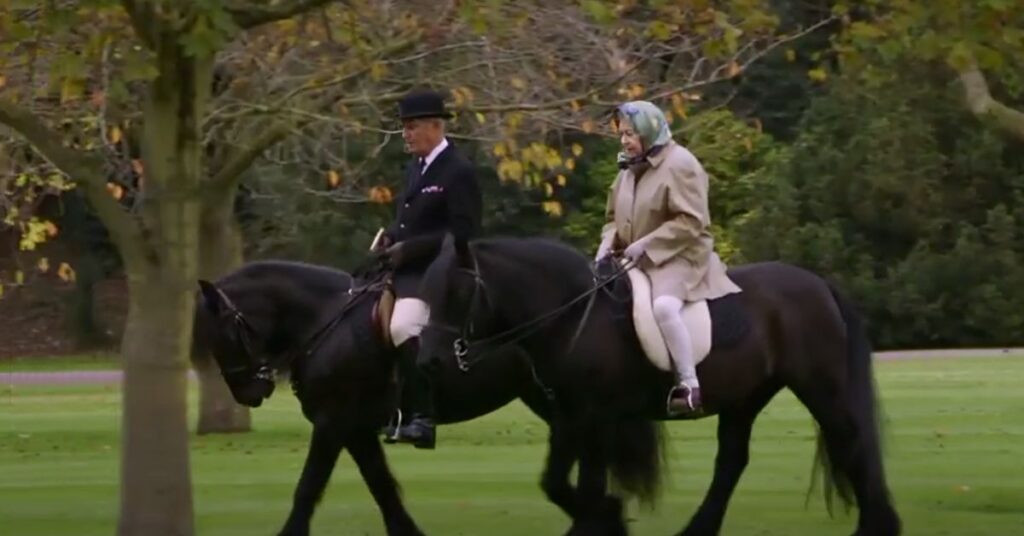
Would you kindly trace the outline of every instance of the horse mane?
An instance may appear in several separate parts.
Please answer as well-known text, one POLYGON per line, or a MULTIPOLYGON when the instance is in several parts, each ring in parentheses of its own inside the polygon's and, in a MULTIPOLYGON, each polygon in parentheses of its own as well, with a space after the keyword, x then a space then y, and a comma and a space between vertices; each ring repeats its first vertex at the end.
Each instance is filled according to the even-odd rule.
MULTIPOLYGON (((548 274, 579 275, 579 284, 590 284, 591 274, 587 268, 589 259, 572 246, 553 238, 543 237, 491 236, 472 240, 469 245, 474 256, 508 264, 515 264, 548 274)), ((424 279, 433 283, 423 290, 429 302, 435 297, 445 296, 447 290, 447 278, 445 274, 456 260, 456 249, 449 244, 444 247, 425 272, 424 279)))

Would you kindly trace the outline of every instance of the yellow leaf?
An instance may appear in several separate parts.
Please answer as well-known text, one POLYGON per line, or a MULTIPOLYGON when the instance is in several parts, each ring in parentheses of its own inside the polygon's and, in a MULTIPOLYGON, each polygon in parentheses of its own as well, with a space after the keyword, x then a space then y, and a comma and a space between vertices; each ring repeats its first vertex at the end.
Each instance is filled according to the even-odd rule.
POLYGON ((115 125, 109 130, 108 135, 110 143, 115 144, 120 142, 122 138, 122 132, 120 128, 115 125))
POLYGON ((571 171, 575 169, 575 160, 571 158, 566 160, 564 164, 566 168, 567 169, 571 171))
POLYGON ((560 186, 565 186, 567 183, 567 179, 565 175, 561 174, 560 173, 557 177, 557 184, 560 186))
POLYGON ((512 77, 510 81, 512 86, 517 89, 522 90, 526 88, 526 82, 522 78, 518 77, 512 77))
POLYGON ((545 181, 544 186, 545 195, 549 197, 553 195, 554 191, 553 187, 550 183, 546 182, 545 181))
POLYGON ((825 70, 821 68, 817 68, 809 70, 807 74, 810 79, 819 82, 824 82, 827 78, 827 74, 825 70))
POLYGON ((588 119, 582 122, 581 128, 584 133, 590 134, 594 132, 596 128, 594 121, 588 119))
POLYGON ((500 142, 494 144, 493 151, 493 155, 500 157, 504 157, 507 153, 506 147, 504 143, 500 142))
POLYGON ((550 200, 542 203, 542 209, 548 214, 555 217, 558 217, 562 215, 562 206, 560 202, 555 200, 550 200))
POLYGON ((729 63, 727 72, 729 77, 734 77, 740 74, 742 70, 740 66, 735 60, 729 63))
POLYGON ((581 107, 578 101, 579 100, 572 100, 570 104, 570 105, 573 112, 578 112, 581 108, 581 107))
POLYGON ((123 188, 119 185, 112 182, 107 182, 107 189, 110 193, 116 200, 120 200, 123 196, 124 192, 123 188))
POLYGON ((484 114, 477 112, 475 115, 478 122, 478 123, 483 124, 486 122, 486 118, 484 114))
POLYGON ((5 76, 1 75, 0 76, 0 88, 3 88, 6 84, 6 80, 5 76))
POLYGON ((522 180, 524 173, 524 169, 522 163, 517 160, 513 160, 505 158, 498 164, 498 171, 499 177, 503 180, 510 180, 518 182, 522 180))
POLYGON ((2 284, 0 284, 0 297, 2 297, 4 292, 4 288, 2 284))
POLYGON ((455 88, 450 91, 453 97, 453 103, 455 107, 461 107, 465 104, 466 100, 460 88, 455 88))
POLYGON ((796 59, 796 54, 795 50, 791 49, 787 49, 785 53, 785 57, 788 62, 794 62, 796 59))
POLYGON ((140 176, 140 177, 144 175, 144 167, 143 162, 139 159, 131 159, 131 166, 136 175, 140 176))
POLYGON ((752 144, 752 140, 748 137, 744 139, 744 145, 748 152, 752 151, 753 149, 752 144))
POLYGON ((24 275, 23 271, 19 270, 15 272, 15 284, 20 285, 24 284, 24 275))
POLYGON ((328 171, 327 176, 327 181, 330 188, 336 188, 340 183, 341 179, 340 175, 337 171, 332 169, 328 171))
POLYGON ((57 227, 54 223, 47 221, 44 225, 45 232, 49 237, 53 237, 57 235, 58 231, 57 227))
POLYGON ((369 193, 370 200, 375 203, 384 204, 391 202, 393 198, 390 189, 384 186, 374 186, 369 193))
POLYGON ((57 274, 60 279, 65 282, 74 282, 76 278, 75 272, 68 263, 62 262, 59 266, 57 274))
POLYGON ((574 156, 578 157, 582 154, 584 150, 582 146, 577 143, 573 143, 571 149, 574 156))
POLYGON ((40 271, 46 273, 49 269, 49 263, 47 257, 42 257, 37 261, 37 266, 40 271))

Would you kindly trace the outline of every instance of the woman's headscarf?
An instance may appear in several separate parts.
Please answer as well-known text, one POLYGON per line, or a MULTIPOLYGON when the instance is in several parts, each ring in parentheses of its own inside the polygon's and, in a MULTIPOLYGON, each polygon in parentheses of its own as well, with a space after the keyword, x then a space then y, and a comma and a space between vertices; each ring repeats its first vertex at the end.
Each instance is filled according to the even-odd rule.
POLYGON ((644 152, 636 157, 631 158, 622 151, 617 156, 618 165, 622 169, 640 164, 646 161, 646 158, 656 153, 672 140, 672 135, 667 119, 661 109, 648 101, 630 101, 621 105, 616 109, 617 119, 623 117, 627 118, 640 138, 644 148, 644 152))

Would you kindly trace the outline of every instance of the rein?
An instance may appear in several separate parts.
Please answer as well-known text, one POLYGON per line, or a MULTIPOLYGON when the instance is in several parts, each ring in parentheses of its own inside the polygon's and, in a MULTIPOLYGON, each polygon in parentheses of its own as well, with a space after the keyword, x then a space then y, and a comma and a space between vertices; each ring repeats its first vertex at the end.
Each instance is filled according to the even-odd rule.
POLYGON ((577 304, 584 300, 588 300, 587 306, 568 348, 569 351, 574 347, 591 312, 597 293, 619 278, 635 265, 634 260, 618 266, 614 272, 606 276, 594 275, 594 286, 565 303, 537 317, 490 336, 475 340, 471 339, 473 328, 473 310, 485 286, 476 257, 471 253, 473 269, 462 269, 474 277, 475 283, 470 312, 461 328, 445 324, 429 324, 425 327, 459 335, 453 343, 453 350, 459 370, 466 373, 476 364, 483 360, 485 356, 479 356, 474 360, 467 360, 471 347, 494 345, 500 347, 515 343, 533 334, 540 329, 544 323, 560 316, 577 304))
MULTIPOLYGON (((349 288, 345 294, 351 297, 332 318, 319 328, 301 345, 287 354, 283 364, 290 366, 300 356, 307 357, 317 350, 324 339, 359 301, 371 291, 385 288, 386 284, 385 279, 388 274, 384 272, 377 275, 368 283, 362 286, 349 288)), ((251 337, 255 335, 256 331, 243 315, 231 302, 227 301, 228 312, 233 316, 233 321, 244 351, 249 359, 249 363, 227 370, 222 370, 222 376, 227 380, 229 376, 235 375, 249 371, 254 354, 252 350, 251 337)), ((270 359, 262 358, 257 361, 258 367, 254 375, 256 380, 276 381, 276 371, 270 364, 270 359)))

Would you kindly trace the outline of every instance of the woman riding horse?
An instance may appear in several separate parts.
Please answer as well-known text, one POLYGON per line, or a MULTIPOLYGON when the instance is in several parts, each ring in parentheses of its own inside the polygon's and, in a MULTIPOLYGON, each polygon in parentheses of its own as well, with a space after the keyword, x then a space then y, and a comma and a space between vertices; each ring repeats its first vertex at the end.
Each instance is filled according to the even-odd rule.
POLYGON ((647 101, 632 101, 619 106, 614 117, 623 150, 618 156, 619 173, 612 185, 607 204, 606 223, 602 232, 602 240, 596 256, 598 261, 619 250, 649 278, 652 286, 653 312, 672 359, 677 382, 668 394, 667 411, 670 416, 702 413, 700 386, 695 368, 691 337, 682 317, 684 303, 717 298, 742 291, 726 274, 726 267, 714 250, 708 203, 708 177, 695 155, 673 140, 666 117, 658 107, 647 101))

